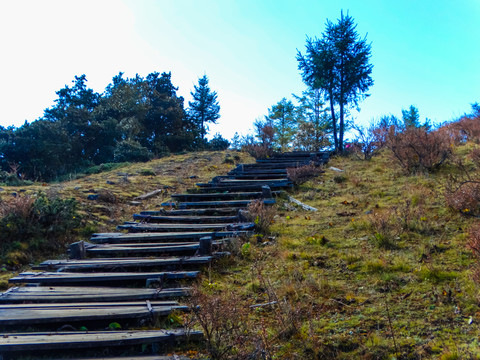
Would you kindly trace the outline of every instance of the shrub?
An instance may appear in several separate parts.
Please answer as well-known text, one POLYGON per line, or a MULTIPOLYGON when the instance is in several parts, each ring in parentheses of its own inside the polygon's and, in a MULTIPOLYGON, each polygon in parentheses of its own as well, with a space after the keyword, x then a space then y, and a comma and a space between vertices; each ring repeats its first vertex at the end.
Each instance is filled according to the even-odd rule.
POLYGON ((136 141, 130 140, 123 140, 116 145, 114 152, 114 162, 144 161, 143 162, 150 160, 152 157, 152 155, 147 148, 142 146, 141 144, 136 141))
POLYGON ((450 157, 451 153, 450 140, 443 131, 430 131, 423 127, 408 127, 403 130, 395 126, 390 126, 386 136, 386 145, 391 151, 395 160, 408 173, 414 173, 420 171, 432 172, 436 170, 450 157))
POLYGON ((80 219, 76 211, 77 205, 74 199, 63 199, 56 197, 50 197, 40 192, 36 197, 26 196, 19 196, 0 202, 0 244, 0 255, 3 261, 11 260, 6 264, 13 268, 19 267, 43 253, 50 252, 58 253, 65 250, 65 246, 73 234, 74 229, 80 225, 80 219), (22 256, 14 255, 17 250, 22 251, 22 256))
POLYGON ((255 226, 257 232, 263 234, 268 234, 271 223, 272 224, 276 211, 274 207, 266 205, 261 200, 257 200, 250 203, 247 208, 247 216, 250 221, 254 222, 255 226))
POLYGON ((230 142, 226 139, 221 136, 221 134, 217 133, 207 144, 207 149, 214 151, 219 151, 226 150, 230 146, 230 142))
POLYGON ((242 300, 230 292, 222 295, 208 294, 195 287, 192 292, 190 299, 190 308, 188 324, 189 327, 199 326, 203 331, 207 349, 212 359, 233 359, 246 358, 247 351, 246 346, 251 330, 248 325, 248 309, 242 306, 242 300))
POLYGON ((353 126, 353 129, 357 131, 357 136, 352 143, 348 150, 354 154, 359 158, 363 158, 365 160, 370 160, 373 156, 377 155, 386 144, 386 136, 390 127, 395 125, 397 121, 396 118, 384 116, 378 122, 372 121, 370 125, 367 128, 359 126, 353 126))
POLYGON ((480 143, 480 114, 474 114, 469 116, 465 116, 458 120, 454 122, 445 125, 439 130, 442 132, 452 141, 457 144, 466 142, 471 141, 476 143, 480 143))
POLYGON ((446 202, 449 207, 462 213, 466 215, 480 215, 480 181, 470 181, 461 183, 456 186, 451 185, 453 184, 448 185, 446 190, 445 195, 446 202))
POLYGON ((296 185, 302 184, 312 178, 317 176, 323 172, 322 167, 316 165, 312 163, 313 164, 306 165, 299 167, 291 168, 287 168, 287 175, 290 180, 296 185))

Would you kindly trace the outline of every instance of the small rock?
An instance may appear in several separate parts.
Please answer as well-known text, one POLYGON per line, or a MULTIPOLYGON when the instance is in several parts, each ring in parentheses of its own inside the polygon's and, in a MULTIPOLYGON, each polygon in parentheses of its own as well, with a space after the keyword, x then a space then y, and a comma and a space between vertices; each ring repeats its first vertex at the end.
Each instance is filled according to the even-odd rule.
POLYGON ((115 185, 116 183, 112 181, 107 180, 106 183, 106 184, 111 185, 115 185))
POLYGON ((329 167, 329 169, 337 172, 344 172, 344 170, 334 167, 330 166, 332 167, 329 167))
POLYGON ((193 175, 188 178, 193 179, 195 179, 199 177, 197 175, 193 175))
POLYGON ((366 214, 369 215, 367 214, 371 214, 374 212, 371 210, 369 210, 364 213, 366 214))
POLYGON ((99 196, 98 194, 91 194, 87 196, 87 200, 97 200, 99 196))
POLYGON ((2 188, 0 188, 0 192, 4 191, 4 189, 2 188))
POLYGON ((27 191, 25 190, 27 189, 20 189, 19 192, 23 192, 22 193, 27 191))
POLYGON ((128 203, 130 204, 128 205, 137 206, 142 205, 142 202, 140 201, 132 201, 128 203))
POLYGON ((17 194, 16 192, 12 192, 11 194, 14 198, 15 196, 16 198, 17 194))
POLYGON ((82 188, 80 186, 76 186, 75 188, 74 186, 74 190, 79 190, 82 188))

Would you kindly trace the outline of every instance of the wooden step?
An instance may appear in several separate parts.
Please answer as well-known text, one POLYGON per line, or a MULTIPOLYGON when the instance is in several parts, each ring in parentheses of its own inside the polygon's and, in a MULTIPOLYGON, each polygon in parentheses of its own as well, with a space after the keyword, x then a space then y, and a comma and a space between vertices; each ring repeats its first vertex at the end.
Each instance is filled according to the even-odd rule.
POLYGON ((49 284, 82 285, 109 284, 113 282, 124 283, 131 283, 137 281, 145 281, 149 279, 169 280, 192 279, 198 277, 199 271, 179 271, 177 272, 121 272, 85 273, 51 272, 29 272, 21 273, 17 276, 9 279, 9 283, 30 283, 49 284))
POLYGON ((286 175, 288 170, 284 169, 264 169, 250 168, 246 167, 243 165, 239 165, 238 167, 228 172, 228 175, 247 174, 277 174, 286 175))
POLYGON ((293 183, 290 180, 282 178, 278 179, 248 180, 225 179, 216 183, 212 182, 206 183, 198 183, 195 185, 201 188, 220 187, 225 188, 247 186, 265 186, 273 187, 282 185, 289 186, 293 183))
POLYGON ((169 232, 176 231, 180 232, 183 231, 187 232, 200 231, 204 231, 239 230, 246 230, 253 229, 254 225, 253 223, 231 223, 209 224, 172 224, 168 223, 164 224, 155 224, 133 223, 126 223, 126 224, 117 226, 117 229, 122 230, 127 230, 130 232, 169 232))
POLYGON ((25 286, 23 287, 12 287, 5 292, 0 294, 0 303, 63 303, 72 302, 76 303, 85 302, 106 302, 121 301, 150 300, 181 297, 186 296, 190 293, 191 288, 166 288, 162 289, 140 288, 124 288, 118 287, 114 288, 104 287, 69 287, 65 286, 55 287, 31 286, 25 286))
POLYGON ((98 331, 78 332, 16 333, 9 334, 4 333, 0 342, 0 354, 8 354, 12 352, 29 351, 41 351, 62 349, 66 350, 126 346, 130 346, 140 344, 146 344, 172 342, 189 339, 196 340, 203 338, 202 332, 198 331, 186 331, 182 329, 175 330, 126 331, 98 331))
POLYGON ((199 216, 217 216, 238 215, 239 208, 208 208, 186 209, 180 209, 166 210, 162 209, 154 211, 144 211, 140 212, 140 215, 153 216, 199 216))
POLYGON ((119 321, 127 319, 143 319, 153 317, 169 315, 173 310, 188 310, 188 307, 179 305, 176 301, 147 301, 125 302, 111 302, 72 304, 73 303, 37 304, 14 304, 0 305, 0 328, 4 327, 44 324, 52 324, 76 322, 80 321, 84 323, 95 321, 119 321))
MULTIPOLYGON (((123 256, 154 256, 152 255, 161 256, 172 255, 177 254, 177 256, 181 254, 187 255, 185 254, 194 255, 199 249, 199 244, 195 243, 165 246, 162 244, 157 245, 154 243, 139 243, 135 244, 98 244, 86 249, 87 256, 116 256, 114 257, 123 256)), ((179 259, 179 263, 183 262, 179 259)), ((175 259, 178 261, 179 257, 175 259)))
MULTIPOLYGON (((181 266, 200 266, 205 265, 211 262, 213 258, 212 256, 196 256, 192 257, 179 257, 157 258, 105 258, 93 259, 71 260, 46 260, 32 269, 39 270, 86 271, 96 271, 100 270, 107 271, 124 271, 127 269, 160 268, 173 268, 181 266)), ((131 247, 111 246, 118 252, 122 251, 130 254, 133 252, 131 247)))
POLYGON ((239 221, 239 217, 237 216, 183 216, 179 215, 175 216, 153 215, 134 214, 132 219, 139 221, 150 223, 195 223, 199 224, 208 223, 234 223, 239 221))
MULTIPOLYGON (((244 200, 249 199, 259 199, 264 197, 264 193, 260 191, 261 192, 231 192, 209 193, 195 193, 173 194, 172 198, 177 201, 201 201, 203 200, 208 201, 214 199, 220 200, 225 199, 225 200, 232 199, 244 200)), ((279 195, 282 192, 278 191, 275 191, 270 193, 275 196, 279 195)))
POLYGON ((218 239, 243 236, 249 236, 253 234, 251 231, 198 231, 196 232, 181 232, 159 233, 97 233, 92 235, 90 242, 99 244, 104 243, 117 244, 135 242, 150 242, 183 241, 197 241, 203 237, 212 237, 212 239, 218 239))
MULTIPOLYGON (((188 189, 187 190, 188 193, 198 193, 221 192, 237 192, 248 191, 246 192, 261 191, 263 184, 239 185, 224 185, 221 183, 217 184, 211 183, 206 184, 199 184, 200 186, 196 188, 188 189)), ((293 187, 293 183, 289 181, 274 183, 276 182, 270 182, 266 184, 273 190, 277 190, 286 189, 293 187)))
MULTIPOLYGON (((224 201, 206 201, 194 202, 196 201, 188 202, 182 202, 177 204, 178 209, 186 209, 200 207, 235 207, 244 208, 254 201, 252 200, 226 200, 224 201)), ((265 204, 273 204, 276 202, 275 199, 264 199, 260 200, 265 204)))

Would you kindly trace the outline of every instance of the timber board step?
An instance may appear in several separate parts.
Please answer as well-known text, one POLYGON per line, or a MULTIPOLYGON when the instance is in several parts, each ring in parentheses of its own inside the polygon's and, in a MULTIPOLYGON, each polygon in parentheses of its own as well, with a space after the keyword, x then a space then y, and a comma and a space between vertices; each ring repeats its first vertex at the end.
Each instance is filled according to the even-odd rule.
POLYGON ((200 188, 205 188, 222 187, 228 189, 232 187, 253 186, 267 186, 271 187, 278 186, 284 186, 288 187, 292 185, 292 182, 288 179, 283 178, 279 179, 272 179, 250 180, 244 180, 226 179, 216 182, 200 183, 196 183, 196 186, 200 188))
MULTIPOLYGON (((124 271, 133 268, 173 268, 187 266, 201 266, 211 263, 213 256, 196 256, 192 257, 179 257, 157 258, 105 258, 93 259, 71 260, 47 260, 32 268, 38 270, 59 270, 72 272, 83 271, 96 271, 100 270, 109 271, 124 271)), ((129 251, 127 246, 124 251, 129 251)))
POLYGON ((199 340, 203 338, 202 331, 186 331, 182 329, 173 329, 171 330, 112 331, 65 332, 25 333, 6 333, 2 334, 2 340, 0 343, 0 354, 9 354, 13 352, 60 350, 65 350, 128 346, 144 344, 176 343, 183 340, 199 340))
POLYGON ((169 223, 173 222, 180 223, 196 223, 200 224, 205 223, 222 223, 229 222, 234 223, 239 221, 238 215, 232 216, 194 216, 185 216, 179 215, 175 216, 153 215, 138 214, 134 214, 132 219, 139 221, 151 223, 169 223))
POLYGON ((148 233, 97 233, 92 235, 90 242, 98 244, 103 243, 117 244, 135 242, 149 242, 182 241, 199 241, 200 238, 205 237, 210 237, 213 239, 218 239, 245 236, 249 236, 254 233, 251 231, 237 231, 207 231, 185 232, 148 233))
MULTIPOLYGON (((222 183, 217 184, 211 183, 199 185, 211 185, 209 186, 198 186, 197 188, 193 188, 187 189, 187 192, 193 194, 198 193, 221 192, 239 192, 244 191, 248 192, 257 191, 261 191, 263 185, 261 184, 242 185, 222 186, 222 183)), ((286 181, 282 182, 270 182, 267 184, 272 190, 276 190, 287 189, 293 187, 293 183, 286 181)))
POLYGON ((130 232, 169 232, 174 230, 177 231, 184 231, 188 232, 195 231, 209 230, 213 231, 218 230, 218 231, 225 230, 246 230, 253 229, 255 223, 230 223, 208 224, 172 224, 168 223, 164 224, 144 223, 140 223, 126 223, 122 225, 117 226, 117 229, 122 230, 127 230, 130 232))
POLYGON ((200 208, 198 209, 180 209, 166 210, 162 209, 153 211, 141 211, 139 215, 154 216, 219 216, 223 215, 223 216, 235 214, 236 216, 238 213, 238 208, 206 208, 204 209, 200 208))
POLYGON ((91 302, 95 301, 100 302, 147 300, 184 297, 190 294, 192 288, 172 288, 154 289, 150 288, 92 287, 75 287, 61 286, 57 287, 33 286, 25 286, 23 287, 13 287, 0 294, 0 303, 8 304, 17 303, 51 303, 55 302, 62 303, 73 302, 77 303, 82 302, 91 302))
MULTIPOLYGON (((177 204, 178 209, 184 209, 200 207, 247 207, 254 200, 228 200, 224 201, 217 201, 183 202, 177 204)), ((267 205, 275 204, 275 199, 263 199, 262 202, 267 205)))
POLYGON ((192 279, 198 277, 199 271, 180 271, 176 272, 121 272, 85 273, 51 272, 27 272, 21 273, 17 276, 9 279, 9 283, 29 283, 50 284, 54 285, 59 284, 74 285, 81 286, 79 285, 109 284, 112 282, 131 283, 137 281, 145 281, 149 279, 169 280, 192 279))
MULTIPOLYGON (((163 244, 156 245, 155 243, 141 243, 139 244, 104 244, 106 245, 100 244, 94 245, 86 249, 86 255, 93 257, 104 256, 113 256, 117 257, 122 256, 138 256, 142 254, 146 256, 161 255, 165 256, 168 255, 194 255, 199 249, 199 244, 195 243, 187 244, 166 246, 163 244)), ((177 261, 183 262, 187 258, 180 258, 176 257, 177 261)))
MULTIPOLYGON (((178 201, 200 201, 204 199, 209 200, 215 199, 219 200, 226 199, 236 199, 240 200, 257 199, 264 197, 264 193, 260 191, 261 192, 230 192, 208 193, 196 193, 174 194, 170 196, 178 201)), ((282 193, 279 191, 274 191, 270 193, 276 196, 282 193)))
POLYGON ((184 311, 188 310, 188 306, 181 306, 175 301, 147 301, 125 302, 113 302, 91 303, 74 304, 70 303, 40 304, 14 304, 0 305, 0 328, 15 326, 68 323, 81 321, 82 323, 102 321, 107 323, 113 320, 117 321, 131 319, 142 319, 162 316, 166 316, 177 310, 184 311))

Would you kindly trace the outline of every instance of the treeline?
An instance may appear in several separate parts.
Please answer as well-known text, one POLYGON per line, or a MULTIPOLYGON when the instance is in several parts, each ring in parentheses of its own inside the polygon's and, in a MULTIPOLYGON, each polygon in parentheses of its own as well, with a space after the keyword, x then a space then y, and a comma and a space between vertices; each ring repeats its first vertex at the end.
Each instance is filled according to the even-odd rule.
POLYGON ((70 173, 80 172, 91 166, 110 162, 144 161, 170 153, 203 149, 226 149, 230 143, 217 134, 210 142, 205 139, 208 121, 215 123, 219 116, 219 108, 216 92, 212 92, 208 86, 208 78, 203 76, 192 93, 193 99, 185 109, 184 98, 177 95, 178 88, 172 84, 171 73, 162 73, 154 72, 145 77, 124 78, 122 73, 116 76, 101 95, 86 86, 86 75, 76 76, 72 86, 67 86, 56 92, 58 97, 52 107, 46 109, 42 118, 19 127, 0 128, 0 167, 5 172, 13 173, 25 179, 47 181, 56 179, 70 173))

